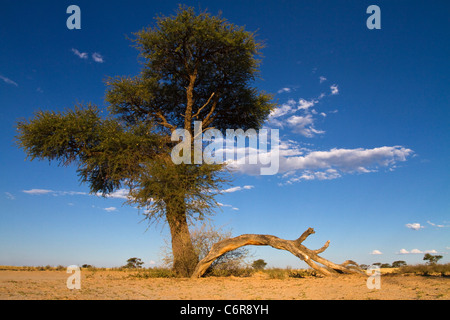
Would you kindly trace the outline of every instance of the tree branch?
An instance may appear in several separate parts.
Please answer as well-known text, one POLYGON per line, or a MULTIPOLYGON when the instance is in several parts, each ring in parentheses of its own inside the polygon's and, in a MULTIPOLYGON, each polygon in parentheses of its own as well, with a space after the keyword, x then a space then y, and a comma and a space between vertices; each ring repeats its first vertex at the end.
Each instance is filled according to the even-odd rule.
POLYGON ((311 250, 300 244, 310 235, 314 233, 313 229, 309 228, 297 240, 285 240, 272 235, 246 234, 220 241, 214 244, 207 256, 198 263, 191 277, 196 278, 201 277, 210 265, 220 256, 228 252, 247 245, 268 245, 277 249, 286 250, 290 252, 302 260, 315 270, 324 275, 331 275, 339 273, 357 273, 364 274, 357 264, 349 260, 340 266, 317 255, 317 253, 323 252, 329 245, 329 241, 321 248, 317 250, 311 250), (314 261, 323 265, 324 267, 317 265, 314 261), (353 264, 356 266, 347 267, 348 264, 353 264))
POLYGON ((170 129, 172 131, 176 129, 175 126, 174 126, 167 122, 166 118, 164 116, 161 112, 157 112, 156 115, 161 119, 161 123, 160 121, 159 124, 165 127, 170 129))
POLYGON ((214 91, 208 99, 206 103, 200 108, 199 109, 195 115, 194 114, 192 118, 197 118, 202 110, 207 106, 215 94, 215 93, 214 91))
POLYGON ((211 108, 209 112, 202 122, 202 126, 205 127, 209 126, 213 121, 215 118, 215 116, 212 116, 214 112, 218 102, 219 98, 219 94, 217 94, 214 96, 214 100, 211 108))

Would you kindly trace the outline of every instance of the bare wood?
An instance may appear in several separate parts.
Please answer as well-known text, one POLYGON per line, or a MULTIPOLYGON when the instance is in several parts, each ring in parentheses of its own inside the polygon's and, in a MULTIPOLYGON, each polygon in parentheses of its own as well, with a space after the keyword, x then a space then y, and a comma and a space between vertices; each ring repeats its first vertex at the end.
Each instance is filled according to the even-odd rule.
POLYGON ((215 94, 215 93, 214 91, 204 105, 200 108, 199 109, 196 113, 197 114, 194 114, 192 118, 197 118, 202 110, 208 105, 215 94))
POLYGON ((309 228, 295 241, 299 244, 300 244, 310 235, 315 233, 314 229, 313 228, 309 228))
POLYGON ((207 127, 214 121, 215 117, 215 115, 213 115, 216 107, 219 100, 219 94, 215 94, 213 102, 211 108, 209 112, 204 119, 203 118, 202 125, 203 127, 207 127))
POLYGON ((161 120, 160 125, 164 126, 164 127, 168 128, 172 131, 176 129, 175 126, 172 125, 167 122, 167 120, 161 112, 157 112, 156 114, 161 120))
POLYGON ((316 250, 310 250, 301 244, 308 236, 314 233, 314 228, 308 228, 297 240, 285 240, 272 235, 250 234, 244 234, 236 237, 223 240, 214 244, 207 256, 198 263, 191 277, 196 278, 201 277, 211 264, 220 256, 228 252, 247 245, 267 245, 280 250, 287 250, 305 262, 312 268, 324 275, 331 275, 339 273, 364 273, 355 262, 348 260, 340 265, 336 264, 317 255, 324 251, 328 246, 331 241, 327 241, 325 245, 321 248, 316 250), (324 265, 320 266, 314 262, 324 265), (355 266, 348 266, 351 264, 355 266))

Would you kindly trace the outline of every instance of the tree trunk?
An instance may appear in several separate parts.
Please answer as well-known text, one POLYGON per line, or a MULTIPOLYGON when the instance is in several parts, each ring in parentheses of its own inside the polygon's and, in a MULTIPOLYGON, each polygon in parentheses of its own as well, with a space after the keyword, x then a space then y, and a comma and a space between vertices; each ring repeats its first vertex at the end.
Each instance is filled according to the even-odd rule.
POLYGON ((317 255, 324 251, 328 246, 331 241, 327 241, 325 245, 321 248, 316 250, 310 250, 301 244, 309 235, 314 233, 313 229, 309 228, 297 240, 286 240, 270 235, 246 234, 233 238, 223 240, 214 244, 207 256, 198 263, 191 277, 196 278, 201 277, 213 261, 225 253, 243 246, 250 245, 269 245, 277 249, 287 250, 305 262, 311 267, 324 275, 331 275, 339 273, 364 273, 355 262, 348 260, 340 265, 336 264, 317 255), (318 262, 326 267, 318 266, 314 261, 318 262))
POLYGON ((180 277, 189 277, 192 273, 198 261, 198 256, 195 252, 191 239, 186 216, 184 202, 175 200, 177 198, 173 198, 166 202, 166 216, 169 226, 171 234, 171 239, 173 259, 173 269, 180 277))

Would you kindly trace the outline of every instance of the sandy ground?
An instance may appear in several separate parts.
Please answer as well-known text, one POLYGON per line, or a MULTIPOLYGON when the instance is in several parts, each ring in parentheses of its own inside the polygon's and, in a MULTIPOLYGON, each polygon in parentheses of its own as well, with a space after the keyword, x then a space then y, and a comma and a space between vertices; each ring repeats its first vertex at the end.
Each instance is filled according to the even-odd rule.
POLYGON ((0 300, 8 300, 87 299, 91 300, 100 299, 107 300, 118 299, 179 300, 216 300, 272 300, 312 299, 316 300, 355 299, 359 300, 378 299, 401 300, 431 299, 448 300, 450 296, 450 277, 428 277, 412 275, 381 275, 381 289, 368 289, 366 283, 368 277, 356 275, 343 275, 336 278, 320 278, 312 277, 302 278, 272 279, 259 275, 246 278, 229 277, 223 278, 210 277, 193 280, 189 279, 157 278, 146 279, 130 277, 128 273, 119 271, 96 271, 82 270, 81 275, 81 289, 69 290, 66 285, 67 279, 70 275, 63 271, 17 271, 1 270, 0 275, 0 300))

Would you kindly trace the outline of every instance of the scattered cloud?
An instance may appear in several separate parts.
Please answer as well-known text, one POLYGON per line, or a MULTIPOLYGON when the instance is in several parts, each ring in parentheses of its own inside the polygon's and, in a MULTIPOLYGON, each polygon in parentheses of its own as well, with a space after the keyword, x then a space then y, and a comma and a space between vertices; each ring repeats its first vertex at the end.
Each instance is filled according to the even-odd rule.
MULTIPOLYGON (((129 191, 125 189, 120 189, 108 194, 106 194, 105 197, 109 198, 124 199, 128 199, 129 197, 129 191)), ((98 193, 97 196, 103 196, 102 194, 98 193)))
POLYGON ((103 56, 98 53, 96 53, 96 52, 92 54, 92 58, 95 62, 99 63, 103 63, 104 61, 104 60, 103 56))
POLYGON ((227 204, 225 204, 218 202, 217 204, 221 207, 228 207, 232 209, 233 210, 237 211, 240 209, 238 208, 237 208, 231 205, 227 204))
POLYGON ((419 254, 432 253, 434 254, 439 253, 434 249, 430 250, 422 251, 418 249, 413 249, 409 251, 405 249, 400 249, 400 251, 396 254, 419 254))
POLYGON ((377 250, 374 250, 369 254, 374 255, 382 255, 383 253, 381 251, 377 250))
POLYGON ((284 88, 283 88, 279 90, 278 89, 278 94, 285 93, 285 92, 287 93, 291 92, 291 89, 287 87, 286 87, 284 88))
POLYGON ((14 195, 9 192, 5 192, 6 197, 10 200, 15 200, 16 199, 14 195))
POLYGON ((251 185, 247 185, 243 186, 240 186, 232 187, 221 191, 224 193, 231 193, 239 191, 252 189, 255 187, 251 185))
POLYGON ((424 228, 424 226, 421 226, 420 223, 409 223, 405 225, 407 228, 415 230, 421 230, 419 229, 424 228))
POLYGON ((72 48, 72 52, 77 56, 82 59, 87 59, 88 57, 88 53, 84 52, 80 52, 80 51, 74 48, 72 48))
MULTIPOLYGON (((23 190, 24 193, 32 195, 44 195, 63 196, 70 195, 68 196, 79 195, 90 195, 90 194, 86 192, 72 191, 57 191, 46 189, 31 189, 29 190, 23 190)), ((128 199, 128 195, 129 193, 127 189, 120 189, 108 194, 104 195, 104 197, 108 198, 123 199, 128 199)), ((103 196, 102 194, 97 192, 96 196, 103 196)))
POLYGON ((29 190, 25 190, 21 191, 27 194, 36 195, 42 195, 55 193, 56 192, 52 190, 42 189, 31 189, 29 190))
POLYGON ((287 101, 289 102, 283 104, 279 107, 272 110, 269 117, 272 119, 284 116, 284 115, 292 113, 296 104, 295 100, 291 99, 287 101))
POLYGON ((330 85, 331 95, 335 95, 339 93, 339 90, 337 85, 335 84, 331 86, 330 85))
POLYGON ((326 81, 328 79, 326 77, 322 76, 319 77, 319 82, 322 83, 326 81))
POLYGON ((291 99, 271 111, 269 118, 268 125, 283 128, 287 127, 292 130, 292 132, 303 135, 305 137, 311 138, 317 135, 325 133, 325 131, 317 129, 316 130, 315 123, 319 114, 322 118, 327 115, 323 112, 319 112, 312 107, 316 106, 326 95, 325 93, 321 93, 318 97, 310 99, 301 98, 297 101, 291 99))
POLYGON ((426 222, 432 226, 439 228, 444 228, 449 227, 448 225, 436 224, 430 221, 428 221, 426 222))
POLYGON ((1 75, 0 74, 0 79, 4 81, 5 83, 13 85, 17 87, 18 87, 18 84, 14 81, 8 78, 1 75))
POLYGON ((322 134, 326 132, 322 130, 317 130, 314 126, 314 120, 312 114, 308 114, 304 116, 295 116, 297 115, 292 116, 287 119, 287 125, 291 128, 293 132, 298 133, 304 136, 309 138, 315 136, 313 135, 322 134))
MULTIPOLYGON (((413 150, 400 146, 386 146, 370 149, 356 148, 358 149, 340 149, 336 148, 326 151, 316 151, 300 147, 292 141, 286 142, 280 141, 279 148, 275 147, 264 155, 270 158, 273 153, 279 155, 279 168, 278 173, 283 178, 288 179, 285 183, 289 184, 305 180, 329 180, 338 178, 345 174, 358 174, 376 172, 381 168, 391 169, 399 162, 406 161, 407 157, 413 154, 413 150)), ((249 155, 253 153, 250 149, 245 154, 245 159, 239 159, 228 164, 235 170, 242 173, 252 175, 259 175, 262 164, 250 164, 249 155)), ((262 151, 256 150, 257 153, 262 151)))
POLYGON ((310 100, 300 99, 299 101, 298 110, 307 110, 313 106, 317 103, 318 103, 318 100, 314 99, 310 100))
POLYGON ((117 208, 115 207, 106 207, 108 208, 104 208, 102 209, 108 212, 112 212, 117 211, 117 208))
MULTIPOLYGON (((89 55, 87 52, 81 52, 78 50, 74 48, 71 48, 72 52, 81 59, 88 59, 89 55)), ((91 54, 92 59, 96 62, 99 63, 103 63, 104 61, 104 57, 100 54, 96 52, 95 52, 91 54)))

